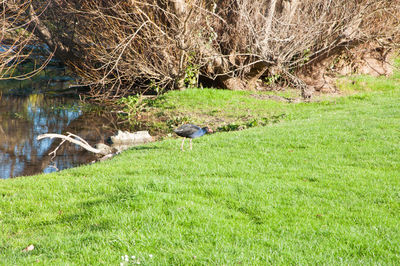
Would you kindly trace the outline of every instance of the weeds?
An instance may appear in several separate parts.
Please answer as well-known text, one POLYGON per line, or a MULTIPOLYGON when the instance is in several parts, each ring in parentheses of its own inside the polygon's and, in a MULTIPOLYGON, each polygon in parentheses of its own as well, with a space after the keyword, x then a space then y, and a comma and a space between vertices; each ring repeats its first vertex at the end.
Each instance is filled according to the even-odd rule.
POLYGON ((199 66, 195 64, 191 63, 190 62, 186 68, 184 80, 186 87, 189 89, 197 88, 198 84, 199 72, 199 66))
POLYGON ((241 130, 259 126, 267 126, 268 124, 272 124, 280 122, 284 118, 287 116, 283 113, 278 115, 273 115, 270 117, 262 117, 258 119, 254 118, 248 121, 240 123, 231 123, 218 127, 217 130, 219 132, 224 132, 241 130))
POLYGON ((180 125, 187 123, 191 122, 190 121, 189 117, 185 116, 181 117, 173 117, 169 119, 165 122, 166 126, 170 129, 172 129, 180 125))

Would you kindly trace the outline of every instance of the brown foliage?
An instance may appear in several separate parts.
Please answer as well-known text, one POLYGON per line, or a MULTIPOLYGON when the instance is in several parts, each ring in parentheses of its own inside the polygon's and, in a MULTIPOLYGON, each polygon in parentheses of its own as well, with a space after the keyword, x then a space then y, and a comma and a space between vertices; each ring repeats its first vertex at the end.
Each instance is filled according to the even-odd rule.
MULTIPOLYGON (((347 1, 343 0, 214 0, 168 0, 122 1, 72 0, 36 1, 25 1, 22 17, 17 18, 28 22, 24 26, 27 32, 32 32, 56 51, 56 55, 73 68, 91 86, 93 95, 103 97, 111 97, 144 91, 150 88, 159 90, 176 88, 181 90, 190 83, 196 82, 198 75, 206 77, 229 89, 254 89, 257 79, 270 76, 276 76, 305 91, 306 86, 297 73, 308 66, 351 47, 374 41, 386 48, 399 44, 399 33, 400 1, 370 0, 347 1)), ((6 11, 8 24, 14 13, 6 11)))

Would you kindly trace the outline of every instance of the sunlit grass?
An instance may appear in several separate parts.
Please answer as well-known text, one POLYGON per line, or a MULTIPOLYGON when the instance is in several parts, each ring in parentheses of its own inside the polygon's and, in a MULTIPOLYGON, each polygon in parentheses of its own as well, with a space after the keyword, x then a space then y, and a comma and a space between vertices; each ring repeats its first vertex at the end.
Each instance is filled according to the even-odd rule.
POLYGON ((138 261, 145 265, 216 265, 321 264, 396 265, 400 263, 400 84, 395 80, 390 80, 391 89, 376 89, 346 97, 311 103, 289 104, 249 98, 248 92, 234 92, 205 90, 201 93, 195 90, 168 94, 177 110, 188 110, 194 105, 199 105, 205 110, 213 109, 225 114, 240 112, 248 108, 250 113, 262 116, 271 112, 283 112, 288 115, 281 122, 247 130, 210 135, 194 140, 193 151, 181 152, 179 148, 180 140, 171 139, 134 148, 109 161, 51 174, 0 181, 0 262, 5 265, 43 264, 128 265, 138 261), (35 247, 33 251, 21 252, 32 243, 35 247))
POLYGON ((167 93, 162 97, 156 101, 150 110, 156 117, 160 116, 169 118, 162 124, 170 126, 169 131, 172 132, 172 128, 186 122, 202 125, 207 125, 211 127, 215 130, 218 129, 234 127, 246 128, 258 125, 265 125, 269 123, 276 123, 289 116, 298 108, 297 104, 291 104, 285 99, 300 97, 291 91, 283 92, 264 92, 234 91, 210 89, 190 89, 183 91, 172 91, 167 93), (271 95, 278 98, 271 99, 271 95))
POLYGON ((337 84, 340 90, 345 93, 360 92, 370 92, 391 91, 397 88, 400 81, 400 57, 398 57, 394 60, 393 67, 393 73, 390 77, 380 76, 376 77, 368 75, 356 75, 349 77, 344 77, 338 80, 337 84))

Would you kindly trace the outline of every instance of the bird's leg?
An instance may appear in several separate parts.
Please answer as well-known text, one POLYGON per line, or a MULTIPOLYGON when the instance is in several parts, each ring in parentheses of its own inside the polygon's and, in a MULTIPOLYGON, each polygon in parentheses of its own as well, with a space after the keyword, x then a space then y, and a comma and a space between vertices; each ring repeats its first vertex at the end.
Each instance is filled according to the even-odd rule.
POLYGON ((181 148, 182 151, 184 151, 183 146, 184 146, 185 136, 182 141, 181 148))
POLYGON ((192 139, 190 139, 190 150, 192 150, 192 139))

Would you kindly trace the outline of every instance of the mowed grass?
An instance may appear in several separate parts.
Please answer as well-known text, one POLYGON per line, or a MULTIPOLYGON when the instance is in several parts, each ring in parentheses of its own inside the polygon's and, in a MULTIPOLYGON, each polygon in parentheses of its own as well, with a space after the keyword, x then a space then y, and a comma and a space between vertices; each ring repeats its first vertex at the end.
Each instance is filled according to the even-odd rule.
MULTIPOLYGON (((399 265, 400 261, 400 88, 398 80, 392 79, 393 88, 389 90, 373 90, 325 102, 294 104, 284 110, 289 114, 282 122, 240 131, 210 135, 194 140, 193 151, 180 152, 180 139, 171 139, 134 148, 108 161, 52 174, 18 178, 0 181, 0 264, 7 265, 39 264, 46 265, 118 265, 123 262, 121 256, 128 255, 130 261, 123 265, 132 265, 139 260, 142 265, 215 265, 324 264, 399 265), (21 251, 32 243, 35 249, 26 253, 21 251)), ((192 96, 219 98, 219 90, 213 96, 192 96)))

